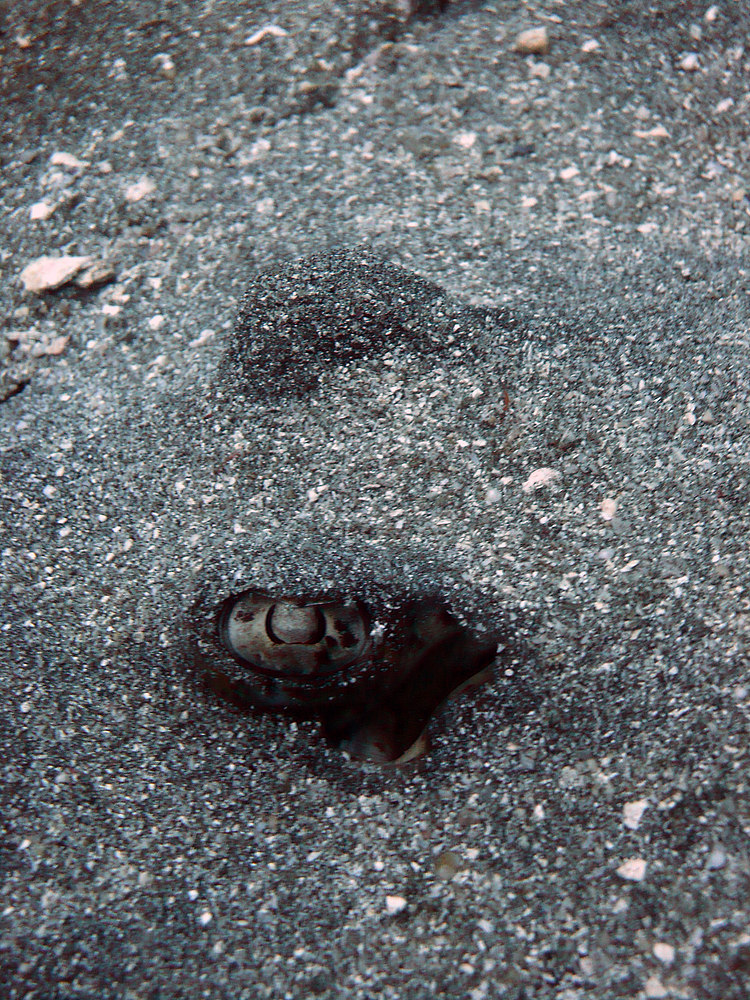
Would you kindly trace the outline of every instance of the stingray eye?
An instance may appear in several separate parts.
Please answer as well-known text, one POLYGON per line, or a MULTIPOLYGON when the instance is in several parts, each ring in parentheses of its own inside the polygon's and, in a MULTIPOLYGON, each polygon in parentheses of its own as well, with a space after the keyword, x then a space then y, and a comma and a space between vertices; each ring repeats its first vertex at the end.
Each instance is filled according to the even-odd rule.
POLYGON ((245 666, 265 674, 288 678, 299 677, 312 681, 318 676, 322 678, 353 665, 364 656, 369 644, 369 623, 363 606, 356 602, 306 603, 293 598, 274 598, 256 591, 248 591, 225 602, 219 621, 220 638, 226 649, 245 666))
POLYGON ((288 603, 279 603, 273 605, 268 611, 265 624, 266 634, 271 641, 276 643, 312 645, 320 642, 326 631, 326 620, 317 606, 299 606, 288 603))

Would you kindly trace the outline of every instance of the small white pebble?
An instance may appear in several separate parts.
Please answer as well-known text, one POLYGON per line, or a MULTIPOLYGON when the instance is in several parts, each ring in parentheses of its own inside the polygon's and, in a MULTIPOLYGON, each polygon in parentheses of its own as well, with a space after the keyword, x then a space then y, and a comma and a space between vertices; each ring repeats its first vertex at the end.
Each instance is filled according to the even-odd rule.
POLYGON ((560 179, 566 182, 573 179, 580 174, 579 167, 572 165, 565 168, 561 169, 559 173, 560 179))
POLYGON ((198 921, 201 926, 207 926, 212 920, 212 915, 209 911, 205 910, 199 916, 198 921))
POLYGON ((127 187, 125 194, 126 200, 131 203, 137 202, 151 194, 156 190, 156 186, 154 182, 145 176, 141 180, 127 187))
POLYGON ((592 38, 587 40, 582 44, 581 48, 582 52, 587 53, 593 52, 600 48, 600 44, 597 40, 592 38))
POLYGON ((647 863, 644 859, 635 857, 627 860, 617 868, 617 874, 623 879, 629 881, 640 882, 645 878, 647 867, 647 863))
POLYGON ((548 79, 551 73, 551 68, 548 63, 541 61, 530 64, 530 77, 544 80, 548 79))
POLYGON ((699 59, 697 53, 687 53, 680 59, 679 66, 685 72, 696 72, 699 68, 699 59))
POLYGON ((547 467, 543 467, 532 472, 526 482, 522 484, 522 489, 524 493, 529 493, 543 487, 550 485, 560 478, 559 471, 547 467))
POLYGON ((174 80, 176 75, 176 70, 174 62, 167 53, 157 53, 153 58, 158 70, 163 77, 170 81, 174 80))
POLYGON ((407 902, 404 897, 396 895, 386 895, 386 910, 389 915, 395 915, 401 912, 405 909, 407 902))
POLYGON ((675 955, 675 949, 671 944, 663 942, 658 942, 653 945, 653 953, 656 958, 665 964, 670 964, 674 961, 675 955))
POLYGON ((726 852, 720 847, 714 849, 709 856, 706 866, 708 870, 717 870, 722 868, 726 865, 727 859, 726 852))
POLYGON ((54 211, 54 207, 45 201, 40 201, 32 205, 30 209, 29 216, 32 221, 43 221, 49 218, 54 211))
POLYGON ((642 816, 648 805, 648 800, 641 799, 625 803, 623 807, 623 822, 626 827, 632 830, 638 829, 642 816))
POLYGON ((612 498, 606 498, 601 502, 600 511, 602 519, 606 521, 612 520, 617 510, 617 501, 612 498))
POLYGON ((652 975, 647 980, 644 987, 645 995, 650 1000, 662 1000, 668 996, 668 992, 662 983, 658 976, 652 975))
POLYGON ((515 40, 513 48, 517 52, 525 55, 534 54, 546 54, 549 49, 549 35, 546 27, 542 26, 526 30, 518 34, 515 40))
POLYGON ((165 324, 165 319, 163 315, 158 314, 151 317, 148 322, 148 326, 150 330, 154 331, 158 331, 165 324))

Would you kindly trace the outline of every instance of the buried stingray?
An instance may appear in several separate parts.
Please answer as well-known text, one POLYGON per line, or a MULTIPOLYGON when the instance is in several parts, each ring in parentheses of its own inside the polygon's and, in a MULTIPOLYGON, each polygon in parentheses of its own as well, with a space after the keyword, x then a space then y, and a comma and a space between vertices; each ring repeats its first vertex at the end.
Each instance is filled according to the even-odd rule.
MULTIPOLYGON (((567 682, 553 685, 559 729, 569 738, 571 720, 602 709, 591 688, 619 662, 630 664, 635 640, 648 650, 666 645, 670 661, 691 663, 698 643, 715 639, 696 616, 701 601, 714 602, 727 622, 734 613, 711 580, 689 594, 670 555, 689 547, 696 516, 724 539, 743 539, 743 452, 712 440, 744 442, 742 369, 726 364, 726 385, 692 361, 716 325, 710 315, 692 334, 684 332, 694 306, 677 298, 668 322, 627 316, 622 296, 601 297, 581 316, 569 303, 550 319, 550 303, 520 322, 503 310, 471 308, 407 271, 356 251, 333 253, 274 269, 252 281, 228 346, 178 352, 171 374, 133 364, 132 354, 112 343, 105 371, 58 370, 51 390, 41 378, 2 407, 14 432, 2 445, 5 587, 0 614, 14 686, 26 693, 48 683, 67 713, 110 712, 133 691, 180 705, 190 664, 196 664, 217 690, 248 707, 318 717, 331 740, 369 759, 393 760, 408 752, 441 700, 490 665, 496 644, 502 645, 494 721, 518 707, 523 672, 545 682, 559 666, 567 682), (673 387, 696 383, 729 429, 698 421, 673 387), (683 495, 671 487, 675 468, 691 489, 683 495), (712 456, 709 467, 691 457, 699 446, 712 456), (730 507, 722 497, 733 482, 738 502, 730 507)), ((246 736, 260 755, 272 729, 256 714, 246 736)))
MULTIPOLYGON (((508 313, 469 308, 446 297, 438 287, 367 256, 335 252, 259 276, 248 290, 214 390, 214 411, 234 426, 235 444, 222 471, 233 470, 235 483, 259 478, 276 499, 271 516, 282 530, 269 554, 269 538, 247 539, 259 517, 252 509, 237 520, 223 560, 211 560, 190 614, 192 656, 214 691, 238 705, 320 720, 327 738, 354 756, 381 762, 408 760, 426 749, 425 729, 433 713, 451 694, 487 679, 503 636, 497 609, 476 596, 476 607, 452 606, 451 591, 467 589, 454 575, 461 562, 458 552, 448 563, 429 555, 429 540, 396 502, 388 513, 392 481, 400 481, 399 502, 405 503, 404 474, 420 520, 438 520, 441 485, 452 464, 430 440, 444 406, 476 361, 482 333, 513 326, 508 313), (419 433, 399 391, 399 372, 421 387, 413 404, 421 409, 419 433), (437 459, 425 466, 407 453, 416 445, 437 459), (291 491, 293 505, 279 521, 278 495, 291 491), (273 433, 271 464, 258 470, 258 453, 268 454, 268 429, 273 433), (440 402, 431 422, 425 396, 440 402)), ((501 421, 509 399, 504 391, 496 414, 501 421)))
POLYGON ((465 306, 429 282, 360 251, 330 253, 263 273, 250 282, 230 344, 177 355, 170 375, 133 366, 131 353, 112 344, 106 375, 73 373, 53 397, 42 386, 5 404, 17 436, 3 447, 3 487, 9 513, 7 594, 2 607, 17 684, 52 675, 70 705, 95 692, 161 691, 168 700, 185 697, 185 674, 194 663, 213 688, 246 707, 320 718, 328 738, 357 756, 389 762, 409 753, 442 700, 491 666, 499 642, 510 651, 531 618, 518 594, 508 591, 514 572, 500 556, 515 545, 519 502, 487 500, 509 460, 504 449, 515 433, 505 385, 519 374, 522 336, 508 313, 465 306))

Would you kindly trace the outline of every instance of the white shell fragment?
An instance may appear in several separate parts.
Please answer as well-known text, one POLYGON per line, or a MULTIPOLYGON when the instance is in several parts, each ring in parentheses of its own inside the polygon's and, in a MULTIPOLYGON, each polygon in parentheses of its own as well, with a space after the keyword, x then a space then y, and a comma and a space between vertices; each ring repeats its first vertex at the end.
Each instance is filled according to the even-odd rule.
POLYGON ((289 33, 286 30, 275 24, 270 24, 261 28, 245 39, 244 46, 252 46, 257 44, 265 38, 270 36, 279 38, 284 37, 289 33))
POLYGON ((32 292, 43 292, 57 289, 69 282, 80 271, 91 263, 93 258, 89 256, 68 256, 54 257, 42 256, 25 267, 20 276, 26 290, 32 292))

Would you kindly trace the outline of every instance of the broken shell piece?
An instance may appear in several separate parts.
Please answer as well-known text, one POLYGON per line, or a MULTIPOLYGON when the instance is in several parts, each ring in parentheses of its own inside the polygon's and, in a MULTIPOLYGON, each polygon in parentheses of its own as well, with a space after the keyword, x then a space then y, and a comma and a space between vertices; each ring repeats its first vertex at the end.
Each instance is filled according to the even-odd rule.
POLYGON ((78 274, 75 280, 75 284, 80 288, 86 290, 92 289, 108 283, 115 279, 115 275, 114 270, 110 264, 102 260, 94 260, 85 270, 78 274))
POLYGON ((20 276, 26 290, 32 292, 42 292, 55 290, 66 284, 85 267, 91 263, 93 258, 89 256, 71 256, 51 257, 45 256, 35 260, 24 268, 20 276))

